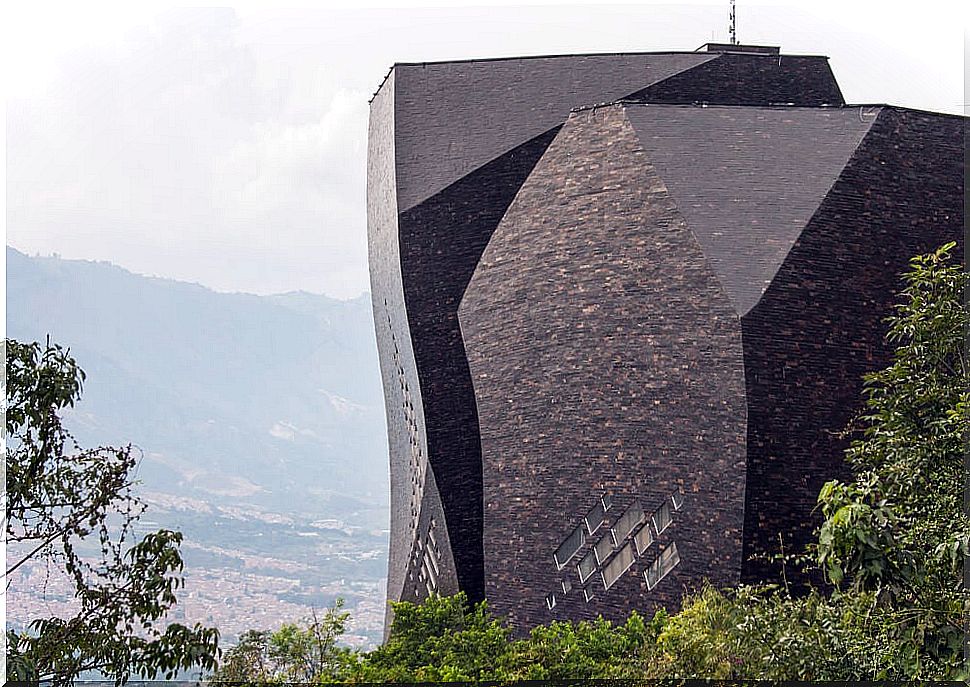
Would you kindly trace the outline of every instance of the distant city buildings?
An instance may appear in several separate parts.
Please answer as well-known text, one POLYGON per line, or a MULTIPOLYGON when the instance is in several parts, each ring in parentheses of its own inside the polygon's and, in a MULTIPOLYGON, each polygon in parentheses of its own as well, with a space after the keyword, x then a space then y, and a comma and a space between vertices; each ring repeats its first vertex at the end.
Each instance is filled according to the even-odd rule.
POLYGON ((520 631, 555 619, 614 618, 678 604, 684 591, 707 579, 718 586, 774 578, 778 569, 763 555, 800 549, 811 539, 817 494, 824 481, 845 474, 842 431, 860 406, 861 376, 890 360, 884 323, 910 256, 963 237, 963 118, 882 105, 846 105, 825 57, 782 55, 777 48, 712 44, 695 52, 583 55, 394 65, 371 104, 368 159, 368 230, 373 302, 389 429, 392 509, 388 599, 411 600, 463 590, 474 600, 485 598, 520 631))

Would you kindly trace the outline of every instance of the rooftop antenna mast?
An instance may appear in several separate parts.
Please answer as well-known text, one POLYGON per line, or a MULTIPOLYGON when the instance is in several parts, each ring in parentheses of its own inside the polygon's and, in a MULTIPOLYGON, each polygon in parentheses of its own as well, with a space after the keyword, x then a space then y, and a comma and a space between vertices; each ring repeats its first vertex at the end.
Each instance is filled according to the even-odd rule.
POLYGON ((730 41, 731 45, 737 45, 736 24, 736 8, 735 6, 736 0, 730 0, 729 25, 730 41))

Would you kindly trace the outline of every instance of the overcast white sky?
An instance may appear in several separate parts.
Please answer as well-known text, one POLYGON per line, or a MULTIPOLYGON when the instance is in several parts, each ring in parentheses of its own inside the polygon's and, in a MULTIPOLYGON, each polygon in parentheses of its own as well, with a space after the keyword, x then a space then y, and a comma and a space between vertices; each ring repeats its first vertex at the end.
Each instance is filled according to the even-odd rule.
MULTIPOLYGON (((111 261, 137 272, 198 282, 218 290, 266 293, 300 289, 344 298, 368 289, 365 226, 365 165, 368 100, 393 61, 425 61, 460 58, 579 52, 690 50, 709 40, 727 40, 727 0, 676 4, 516 5, 386 7, 272 10, 255 3, 231 9, 168 8, 151 3, 50 5, 19 3, 4 10, 3 62, 6 66, 7 243, 26 252, 111 261)), ((738 35, 741 42, 780 45, 785 53, 827 55, 848 102, 885 103, 963 114, 966 11, 956 2, 794 1, 756 4, 738 0, 738 35)))

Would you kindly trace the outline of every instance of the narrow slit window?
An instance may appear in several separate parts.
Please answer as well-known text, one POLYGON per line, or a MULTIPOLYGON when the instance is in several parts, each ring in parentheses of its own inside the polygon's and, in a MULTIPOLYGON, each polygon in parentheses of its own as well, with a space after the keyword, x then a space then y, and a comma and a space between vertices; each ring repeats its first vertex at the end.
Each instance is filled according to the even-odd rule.
POLYGON ((432 569, 436 576, 440 574, 440 568, 439 568, 437 556, 433 553, 431 549, 427 549, 425 554, 428 560, 430 568, 432 569))
POLYGON ((632 565, 635 559, 633 551, 632 545, 628 544, 615 555, 602 571, 602 578, 605 590, 608 590, 632 565))
POLYGON ((646 517, 642 507, 639 503, 634 503, 620 516, 612 528, 612 534, 615 546, 618 546, 641 524, 646 521, 646 517))
POLYGON ((580 561, 577 567, 580 583, 584 583, 595 572, 596 566, 596 562, 594 557, 594 553, 591 549, 580 561))
POLYGON ((654 526, 658 535, 662 533, 672 522, 672 514, 670 502, 666 499, 663 504, 653 513, 652 518, 654 526))
POLYGON ((679 564, 680 560, 679 553, 675 543, 671 543, 660 553, 658 557, 650 566, 644 574, 648 586, 648 590, 652 590, 665 576, 679 564))
POLYGON ((615 549, 611 536, 607 534, 598 541, 593 548, 598 564, 602 564, 615 549))
POLYGON ((634 540, 637 550, 638 555, 642 555, 650 546, 654 541, 652 529, 648 526, 639 529, 641 530, 635 535, 634 540))
POLYGON ((558 569, 562 569, 568 562, 579 550, 585 542, 586 537, 584 527, 581 525, 574 529, 566 539, 561 544, 554 554, 555 559, 558 569))
POLYGON ((429 551, 426 550, 424 557, 424 565, 428 577, 434 587, 437 587, 438 579, 437 571, 435 568, 433 559, 429 551))

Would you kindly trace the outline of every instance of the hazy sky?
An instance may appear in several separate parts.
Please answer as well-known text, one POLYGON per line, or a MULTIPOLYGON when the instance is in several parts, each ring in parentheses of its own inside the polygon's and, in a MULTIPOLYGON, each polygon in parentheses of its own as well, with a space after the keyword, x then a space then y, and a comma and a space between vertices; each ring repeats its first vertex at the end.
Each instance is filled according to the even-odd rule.
MULTIPOLYGON (((349 298, 368 288, 365 225, 365 165, 368 100, 393 62, 576 52, 692 50, 708 40, 727 40, 727 0, 678 4, 522 5, 390 7, 272 10, 256 4, 230 9, 167 8, 148 4, 27 5, 5 9, 3 47, 6 72, 7 243, 26 252, 112 261, 134 271, 198 282, 216 289, 266 293, 300 289, 349 298)), ((794 1, 757 4, 738 0, 738 35, 741 42, 780 45, 786 53, 827 55, 848 102, 887 103, 963 114, 966 11, 955 2, 794 1)))

